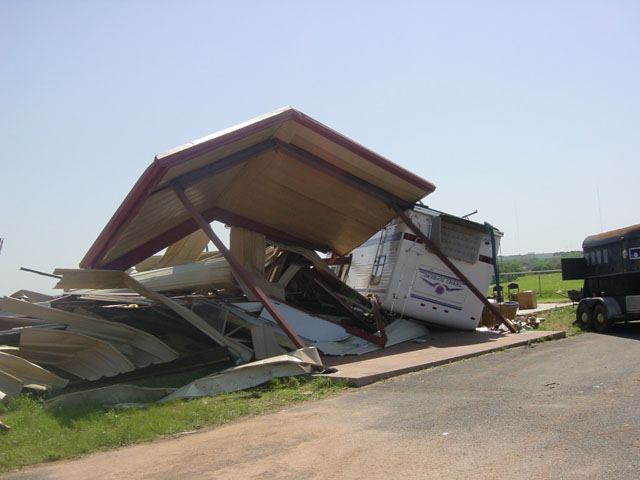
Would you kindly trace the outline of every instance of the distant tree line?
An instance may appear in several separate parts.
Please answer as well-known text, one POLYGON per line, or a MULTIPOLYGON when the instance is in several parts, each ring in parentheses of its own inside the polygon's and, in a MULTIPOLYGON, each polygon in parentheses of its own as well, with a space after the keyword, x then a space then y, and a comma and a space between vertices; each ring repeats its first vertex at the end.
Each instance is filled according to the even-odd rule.
POLYGON ((561 266, 561 258, 575 258, 583 256, 581 251, 571 251, 569 252, 556 252, 551 257, 503 260, 499 258, 498 264, 500 272, 523 272, 549 270, 560 270, 561 266))

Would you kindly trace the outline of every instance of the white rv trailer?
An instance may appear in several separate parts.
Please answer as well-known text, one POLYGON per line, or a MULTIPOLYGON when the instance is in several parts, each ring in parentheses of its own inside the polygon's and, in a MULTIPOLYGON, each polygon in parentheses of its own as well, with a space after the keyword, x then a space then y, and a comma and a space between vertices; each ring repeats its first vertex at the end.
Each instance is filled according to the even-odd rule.
MULTIPOLYGON (((363 295, 376 295, 382 310, 430 324, 471 331, 476 328, 481 317, 483 304, 460 279, 455 276, 434 253, 427 250, 423 243, 401 219, 396 218, 382 230, 354 250, 346 283, 363 295)), ((490 227, 458 217, 423 207, 416 207, 411 211, 405 212, 420 229, 454 264, 475 286, 481 292, 487 292, 493 272, 493 259, 490 227)), ((495 250, 497 251, 502 233, 494 229, 495 250)))

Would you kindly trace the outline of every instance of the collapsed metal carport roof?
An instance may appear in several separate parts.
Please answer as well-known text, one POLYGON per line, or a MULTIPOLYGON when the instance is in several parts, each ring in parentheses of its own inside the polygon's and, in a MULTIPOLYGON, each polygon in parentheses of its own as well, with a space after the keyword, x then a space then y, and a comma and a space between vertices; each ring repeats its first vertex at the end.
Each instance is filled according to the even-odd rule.
POLYGON ((269 237, 339 254, 346 254, 387 224, 396 214, 395 208, 407 208, 434 190, 435 186, 291 107, 286 107, 159 155, 143 174, 82 260, 81 268, 126 269, 198 229, 197 223, 176 192, 183 193, 206 221, 217 220, 263 233, 269 237))

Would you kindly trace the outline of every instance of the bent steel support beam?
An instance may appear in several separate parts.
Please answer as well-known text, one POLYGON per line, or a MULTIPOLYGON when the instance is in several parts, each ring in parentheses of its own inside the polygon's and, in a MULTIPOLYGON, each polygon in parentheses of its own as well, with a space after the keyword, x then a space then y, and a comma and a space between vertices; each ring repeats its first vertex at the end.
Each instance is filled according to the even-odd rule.
POLYGON ((228 262, 234 274, 238 276, 240 281, 244 283, 260 302, 282 329, 297 348, 306 348, 305 343, 301 340, 276 309, 262 290, 253 280, 243 266, 239 263, 214 232, 209 223, 204 219, 200 213, 187 197, 182 186, 174 182, 172 186, 175 193, 183 205, 192 216, 196 222, 214 244, 218 250, 228 262))
POLYGON ((402 220, 415 234, 419 238, 424 242, 425 246, 435 254, 473 293, 512 333, 517 333, 517 330, 510 320, 506 319, 498 309, 487 300, 486 296, 481 293, 475 286, 440 250, 418 227, 404 212, 401 208, 395 207, 396 212, 402 220))

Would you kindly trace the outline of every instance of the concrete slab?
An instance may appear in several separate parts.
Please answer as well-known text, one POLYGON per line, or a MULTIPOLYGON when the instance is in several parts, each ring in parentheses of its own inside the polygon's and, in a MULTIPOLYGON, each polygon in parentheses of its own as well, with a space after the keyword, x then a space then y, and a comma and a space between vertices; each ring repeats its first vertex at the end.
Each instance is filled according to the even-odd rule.
POLYGON ((536 315, 539 313, 546 311, 573 305, 573 303, 569 301, 570 302, 564 302, 546 303, 538 304, 538 307, 534 309, 518 309, 516 316, 527 316, 536 315))
POLYGON ((526 331, 515 334, 496 331, 477 331, 469 332, 436 330, 419 340, 424 344, 413 341, 406 342, 384 349, 362 355, 338 357, 326 356, 322 358, 324 366, 336 368, 338 372, 325 375, 332 378, 344 379, 348 381, 350 386, 359 387, 387 378, 488 353, 493 351, 525 345, 543 340, 564 338, 567 334, 563 331, 526 331))

